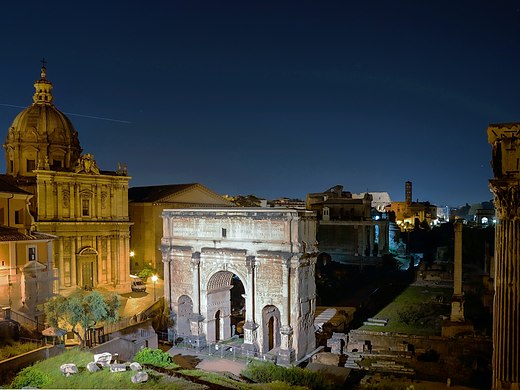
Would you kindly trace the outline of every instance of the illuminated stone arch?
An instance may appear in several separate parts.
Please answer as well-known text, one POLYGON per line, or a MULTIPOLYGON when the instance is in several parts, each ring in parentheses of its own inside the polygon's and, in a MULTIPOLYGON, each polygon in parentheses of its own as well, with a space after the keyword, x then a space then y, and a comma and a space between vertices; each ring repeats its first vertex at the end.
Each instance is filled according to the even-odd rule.
POLYGON ((180 324, 178 299, 185 294, 193 299, 193 313, 190 319, 191 334, 184 338, 194 347, 205 348, 209 344, 217 344, 232 336, 232 323, 242 317, 240 328, 244 330, 242 348, 253 354, 265 355, 283 364, 289 364, 312 352, 315 347, 314 325, 313 321, 316 297, 314 275, 317 253, 315 234, 315 213, 286 209, 257 208, 253 209, 230 208, 226 209, 180 209, 163 211, 163 236, 160 247, 164 264, 165 294, 173 325, 169 333, 180 335, 187 326, 180 324), (243 292, 232 290, 234 274, 240 280, 244 288, 243 292), (240 297, 239 314, 233 313, 230 299, 240 297))

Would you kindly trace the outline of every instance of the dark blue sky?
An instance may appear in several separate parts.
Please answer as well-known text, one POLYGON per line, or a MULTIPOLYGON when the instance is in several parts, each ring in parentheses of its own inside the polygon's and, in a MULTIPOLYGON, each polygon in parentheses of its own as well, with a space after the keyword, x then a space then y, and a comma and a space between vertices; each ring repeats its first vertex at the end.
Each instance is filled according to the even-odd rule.
MULTIPOLYGON (((54 84, 55 105, 64 112, 123 120, 129 124, 70 115, 80 135, 81 148, 94 155, 101 169, 116 170, 118 161, 127 162, 132 186, 174 183, 199 182, 222 194, 253 194, 271 199, 282 196, 301 197, 340 184, 352 192, 388 191, 393 200, 404 200, 404 181, 414 182, 414 197, 441 205, 478 202, 492 198, 486 182, 492 175, 490 167, 491 150, 485 133, 488 123, 520 121, 520 1, 247 1, 171 1, 9 2, 1 5, 0 126, 3 138, 19 109, 4 104, 27 106, 32 102, 33 83, 39 76, 39 59, 46 57, 48 77, 54 84)), ((1 160, 0 171, 5 171, 5 162, 1 160)))

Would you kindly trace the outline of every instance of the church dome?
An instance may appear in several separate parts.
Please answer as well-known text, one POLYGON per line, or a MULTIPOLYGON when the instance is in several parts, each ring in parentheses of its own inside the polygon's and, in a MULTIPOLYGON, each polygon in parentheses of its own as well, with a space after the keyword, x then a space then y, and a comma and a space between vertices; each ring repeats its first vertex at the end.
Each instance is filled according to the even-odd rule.
POLYGON ((15 176, 35 176, 33 169, 71 170, 82 152, 79 141, 78 134, 70 120, 53 105, 52 84, 46 77, 46 69, 44 65, 41 69, 41 77, 34 85, 36 91, 33 97, 33 104, 19 113, 15 118, 9 128, 4 147, 6 158, 7 174, 15 176))

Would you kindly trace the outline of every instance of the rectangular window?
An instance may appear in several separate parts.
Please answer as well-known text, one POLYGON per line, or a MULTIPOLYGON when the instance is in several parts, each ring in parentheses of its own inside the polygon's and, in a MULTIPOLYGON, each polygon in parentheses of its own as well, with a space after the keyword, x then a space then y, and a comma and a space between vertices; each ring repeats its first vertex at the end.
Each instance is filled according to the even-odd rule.
POLYGON ((15 224, 22 224, 22 210, 15 210, 15 224))
POLYGON ((36 169, 36 167, 35 160, 27 160, 27 171, 28 173, 31 172, 36 169))
POLYGON ((227 230, 226 228, 222 228, 222 238, 226 238, 227 236, 227 230))
POLYGON ((37 248, 34 246, 30 246, 32 247, 28 247, 28 260, 31 261, 36 261, 37 253, 37 248))
POLYGON ((82 216, 89 216, 90 214, 90 203, 89 199, 82 199, 82 216))

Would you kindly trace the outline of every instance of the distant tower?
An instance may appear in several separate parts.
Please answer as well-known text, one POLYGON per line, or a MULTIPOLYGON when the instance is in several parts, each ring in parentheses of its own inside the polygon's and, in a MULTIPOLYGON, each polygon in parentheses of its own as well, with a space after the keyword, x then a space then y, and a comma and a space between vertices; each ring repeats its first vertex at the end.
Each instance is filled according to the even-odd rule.
POLYGON ((520 240, 520 123, 489 125, 487 130, 489 143, 493 146, 492 163, 494 178, 489 181, 490 188, 494 195, 494 203, 497 215, 497 221, 495 235, 495 290, 493 308, 493 361, 492 384, 493 389, 520 389, 520 248, 518 244, 520 240))
POLYGON ((408 214, 410 210, 412 202, 413 193, 412 192, 412 182, 410 181, 406 181, 405 184, 405 205, 406 213, 408 214))

